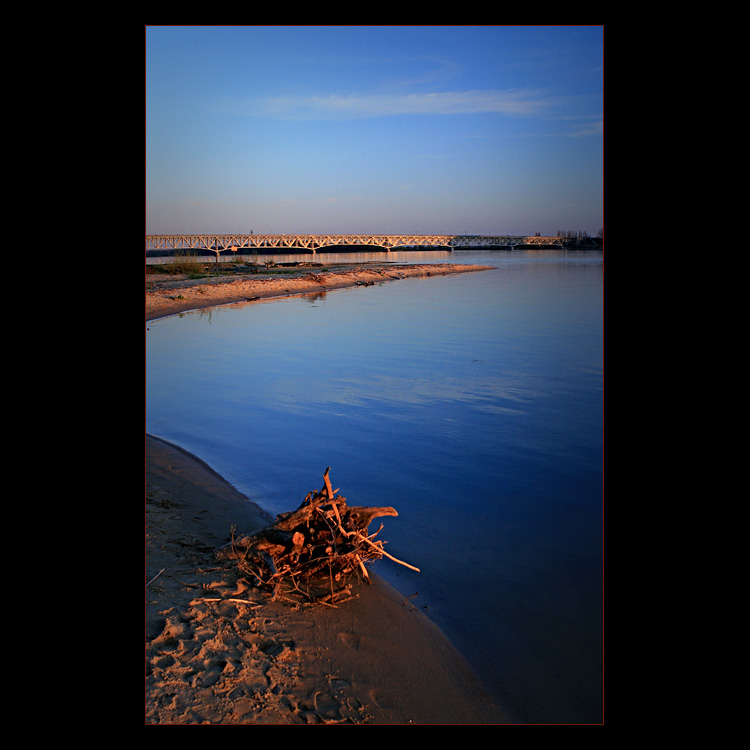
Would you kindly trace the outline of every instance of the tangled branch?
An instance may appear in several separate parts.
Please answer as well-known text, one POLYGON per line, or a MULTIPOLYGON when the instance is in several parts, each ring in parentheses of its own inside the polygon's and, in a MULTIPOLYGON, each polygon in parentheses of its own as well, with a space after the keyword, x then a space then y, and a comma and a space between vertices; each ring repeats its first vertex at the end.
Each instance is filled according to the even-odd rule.
POLYGON ((366 566, 383 557, 414 570, 419 570, 384 551, 384 541, 374 539, 382 529, 382 524, 374 534, 368 534, 368 526, 374 518, 399 515, 394 508, 348 506, 345 498, 332 488, 329 476, 330 466, 324 473, 324 485, 320 490, 309 492, 297 510, 277 515, 274 523, 251 535, 235 539, 219 553, 222 558, 236 560, 240 572, 260 587, 273 592, 273 598, 282 597, 332 605, 352 597, 348 583, 353 576, 370 582, 366 566))

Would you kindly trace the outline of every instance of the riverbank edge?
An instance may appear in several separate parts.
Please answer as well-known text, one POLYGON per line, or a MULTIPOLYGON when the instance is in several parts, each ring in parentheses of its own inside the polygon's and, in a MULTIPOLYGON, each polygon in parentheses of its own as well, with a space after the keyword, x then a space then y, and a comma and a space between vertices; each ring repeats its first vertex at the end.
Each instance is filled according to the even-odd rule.
POLYGON ((271 600, 269 595, 246 585, 231 566, 217 564, 214 553, 229 538, 231 528, 245 534, 263 527, 272 519, 262 507, 243 495, 200 458, 161 437, 145 435, 147 501, 146 506, 146 724, 500 724, 511 723, 469 665, 436 624, 372 570, 370 586, 360 582, 355 588, 356 598, 336 607, 298 606, 271 600))
POLYGON ((163 286, 154 283, 145 293, 146 322, 176 314, 212 307, 313 294, 322 294, 341 289, 378 284, 393 281, 480 271, 495 270, 494 266, 446 263, 354 266, 350 268, 323 271, 319 273, 312 272, 293 277, 248 275, 237 279, 182 279, 176 282, 165 282, 163 286))

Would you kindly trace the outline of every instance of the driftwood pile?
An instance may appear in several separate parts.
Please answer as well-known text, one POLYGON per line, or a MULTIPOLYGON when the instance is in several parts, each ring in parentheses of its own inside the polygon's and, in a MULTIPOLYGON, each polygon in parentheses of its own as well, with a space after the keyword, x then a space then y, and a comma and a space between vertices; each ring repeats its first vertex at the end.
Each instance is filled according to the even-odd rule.
POLYGON ((366 566, 384 556, 413 570, 419 570, 385 553, 382 541, 374 539, 383 527, 368 535, 368 526, 374 518, 399 515, 393 507, 350 507, 332 486, 329 477, 330 466, 324 473, 324 485, 321 490, 309 492, 297 510, 277 515, 274 523, 253 534, 232 540, 220 553, 220 558, 236 560, 240 573, 257 586, 272 592, 272 598, 284 598, 331 605, 352 598, 350 583, 352 577, 370 582, 366 566))

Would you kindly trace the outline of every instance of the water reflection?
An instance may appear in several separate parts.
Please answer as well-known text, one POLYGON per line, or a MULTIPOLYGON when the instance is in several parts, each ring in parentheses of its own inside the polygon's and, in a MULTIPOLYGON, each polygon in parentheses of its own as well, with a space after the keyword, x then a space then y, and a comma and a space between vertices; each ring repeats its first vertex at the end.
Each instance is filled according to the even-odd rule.
POLYGON ((364 505, 394 504, 400 517, 389 520, 383 533, 391 553, 420 567, 422 574, 379 563, 378 571, 430 613, 475 665, 484 679, 514 705, 525 721, 599 721, 601 717, 602 403, 602 255, 538 251, 529 254, 465 252, 461 262, 494 264, 494 271, 407 281, 194 313, 150 323, 147 338, 147 428, 199 455, 240 489, 275 514, 296 505, 330 465, 343 494, 364 505))
MULTIPOLYGON (((350 263, 420 263, 455 262, 453 256, 457 254, 449 251, 432 251, 394 251, 390 252, 382 251, 355 253, 345 252, 332 252, 271 254, 256 253, 221 256, 219 262, 234 262, 238 261, 261 264, 271 262, 278 263, 314 263, 327 264, 350 263)), ((163 257, 150 257, 146 259, 147 264, 157 264, 169 262, 169 258, 163 257)), ((212 254, 196 258, 202 262, 216 262, 216 256, 212 254)))

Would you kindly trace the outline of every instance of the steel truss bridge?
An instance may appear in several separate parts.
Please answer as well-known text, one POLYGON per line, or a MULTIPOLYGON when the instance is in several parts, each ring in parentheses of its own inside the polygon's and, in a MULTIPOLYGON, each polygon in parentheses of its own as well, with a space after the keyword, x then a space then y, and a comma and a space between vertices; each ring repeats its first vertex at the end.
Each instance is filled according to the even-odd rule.
POLYGON ((561 237, 521 236, 422 235, 361 235, 357 234, 337 235, 307 234, 252 234, 197 234, 175 235, 146 235, 146 251, 206 250, 218 254, 223 251, 277 252, 281 250, 301 250, 314 253, 322 248, 338 246, 363 246, 388 252, 396 248, 444 247, 449 249, 477 247, 513 247, 521 245, 564 247, 561 237))

